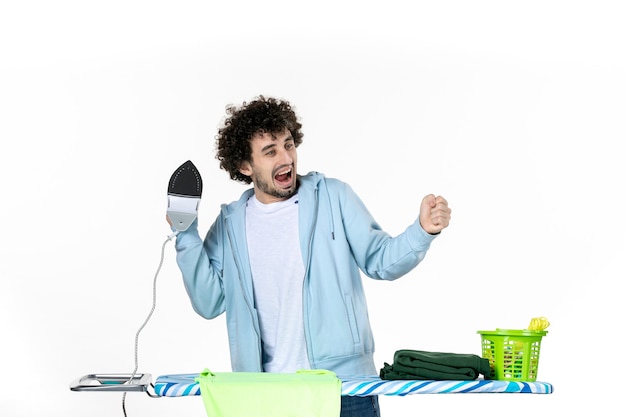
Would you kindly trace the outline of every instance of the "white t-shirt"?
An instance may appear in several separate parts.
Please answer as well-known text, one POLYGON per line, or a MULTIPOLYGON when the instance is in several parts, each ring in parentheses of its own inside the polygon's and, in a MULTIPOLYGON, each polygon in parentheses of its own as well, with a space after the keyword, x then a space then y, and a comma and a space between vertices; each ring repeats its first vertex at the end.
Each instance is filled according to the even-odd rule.
POLYGON ((253 196, 248 200, 246 211, 246 228, 248 249, 252 274, 256 308, 259 316, 263 346, 263 367, 265 372, 294 372, 300 369, 310 369, 304 333, 302 296, 305 271, 300 247, 298 223, 298 198, 296 194, 287 200, 264 205, 253 196))

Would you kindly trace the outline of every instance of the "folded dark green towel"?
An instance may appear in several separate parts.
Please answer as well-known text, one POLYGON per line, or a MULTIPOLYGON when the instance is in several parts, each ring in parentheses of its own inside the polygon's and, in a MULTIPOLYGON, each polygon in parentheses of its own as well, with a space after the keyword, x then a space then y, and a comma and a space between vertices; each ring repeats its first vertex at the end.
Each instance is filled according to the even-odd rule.
POLYGON ((392 365, 385 363, 380 372, 380 378, 388 380, 397 379, 410 380, 414 379, 421 380, 470 380, 477 379, 481 373, 488 380, 491 375, 489 360, 473 354, 431 352, 405 349, 396 351, 392 365))

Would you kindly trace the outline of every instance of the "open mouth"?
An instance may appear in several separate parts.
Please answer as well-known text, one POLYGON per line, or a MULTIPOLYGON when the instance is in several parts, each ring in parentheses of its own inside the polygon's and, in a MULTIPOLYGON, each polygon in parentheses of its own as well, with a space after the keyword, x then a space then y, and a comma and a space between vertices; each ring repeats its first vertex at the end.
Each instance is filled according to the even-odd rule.
POLYGON ((292 167, 288 167, 288 168, 281 169, 280 171, 275 174, 274 179, 276 183, 280 186, 285 187, 290 185, 292 181, 292 167))

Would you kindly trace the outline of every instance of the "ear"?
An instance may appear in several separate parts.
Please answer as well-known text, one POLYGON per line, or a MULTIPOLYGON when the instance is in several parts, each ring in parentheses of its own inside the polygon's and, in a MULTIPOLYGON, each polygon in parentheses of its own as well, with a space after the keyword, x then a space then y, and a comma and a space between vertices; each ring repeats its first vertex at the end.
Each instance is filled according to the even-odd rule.
POLYGON ((252 171, 251 166, 249 161, 246 161, 242 162, 239 168, 239 172, 244 175, 250 177, 252 173, 252 171))

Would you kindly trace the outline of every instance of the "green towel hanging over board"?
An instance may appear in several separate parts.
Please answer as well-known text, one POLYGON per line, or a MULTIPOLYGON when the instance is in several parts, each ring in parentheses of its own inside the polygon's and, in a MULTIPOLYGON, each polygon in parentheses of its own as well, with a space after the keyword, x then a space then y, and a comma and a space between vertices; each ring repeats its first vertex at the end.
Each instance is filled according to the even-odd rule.
POLYGON ((206 368, 195 381, 199 383, 202 398, 209 417, 275 417, 279 416, 300 417, 339 417, 341 409, 341 381, 333 372, 326 370, 301 370, 294 373, 234 372, 214 373, 206 368))

